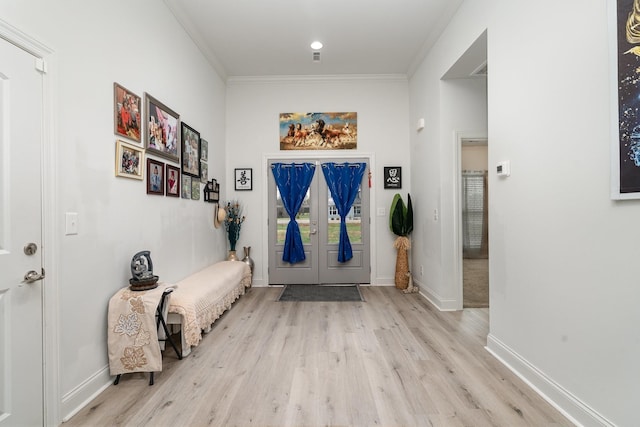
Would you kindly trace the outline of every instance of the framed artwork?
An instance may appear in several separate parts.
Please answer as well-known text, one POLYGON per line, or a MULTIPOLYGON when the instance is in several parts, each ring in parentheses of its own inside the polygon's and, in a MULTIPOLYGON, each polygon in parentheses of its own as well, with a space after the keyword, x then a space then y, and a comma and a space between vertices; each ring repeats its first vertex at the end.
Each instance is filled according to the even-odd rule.
POLYGON ((201 175, 200 172, 200 134, 195 130, 183 122, 181 125, 182 145, 182 173, 199 179, 201 175))
POLYGON ((281 113, 279 119, 280 150, 320 150, 357 149, 357 112, 331 112, 329 113, 281 113))
POLYGON ((140 132, 141 128, 141 98, 137 95, 120 85, 114 82, 114 134, 131 139, 136 142, 141 143, 141 136, 140 132))
POLYGON ((401 185, 401 167, 384 167, 384 189, 398 189, 402 188, 401 185))
POLYGON ((120 140, 116 140, 116 147, 115 166, 116 176, 143 180, 144 156, 143 148, 132 145, 120 140))
POLYGON ((209 147, 208 141, 205 140, 201 138, 200 143, 201 143, 201 147, 200 152, 201 153, 200 160, 206 162, 208 161, 208 145, 209 147))
POLYGON ((612 96, 611 109, 612 113, 611 140, 611 198, 620 200, 625 199, 640 199, 640 111, 638 107, 638 99, 640 95, 640 88, 637 83, 640 60, 640 1, 636 0, 612 0, 608 2, 609 7, 611 68, 611 75, 616 77, 611 82, 611 92, 612 96))
POLYGON ((191 194, 191 199, 194 200, 200 200, 200 180, 195 178, 192 178, 191 183, 192 181, 191 194))
POLYGON ((208 165, 206 162, 202 162, 201 160, 200 171, 201 172, 200 181, 204 183, 208 181, 208 165))
POLYGON ((179 129, 180 119, 178 114, 147 93, 145 93, 146 119, 147 124, 145 140, 145 147, 147 152, 151 152, 175 162, 179 162, 179 140, 180 134, 179 129))
POLYGON ((235 191, 248 191, 252 190, 252 168, 235 168, 235 180, 234 178, 235 185, 235 191))
POLYGON ((181 197, 184 199, 191 199, 192 185, 192 179, 191 177, 186 175, 182 175, 181 178, 181 197))
POLYGON ((147 158, 147 194, 160 195, 164 195, 164 163, 151 158, 147 158))
POLYGON ((180 169, 176 166, 166 164, 166 196, 173 197, 180 197, 180 169))

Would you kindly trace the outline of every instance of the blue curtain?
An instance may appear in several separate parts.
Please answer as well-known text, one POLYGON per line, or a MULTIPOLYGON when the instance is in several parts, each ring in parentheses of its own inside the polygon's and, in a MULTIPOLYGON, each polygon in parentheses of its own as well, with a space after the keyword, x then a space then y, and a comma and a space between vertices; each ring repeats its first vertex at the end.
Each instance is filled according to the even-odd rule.
POLYGON ((295 218, 301 206, 311 182, 315 171, 315 165, 311 163, 292 164, 273 163, 271 167, 275 180, 279 190, 284 207, 290 217, 290 221, 287 227, 285 239, 285 243, 283 255, 283 260, 292 264, 306 260, 299 226, 295 218))
POLYGON ((350 210, 358 194, 358 190, 366 168, 366 163, 345 163, 341 164, 331 163, 323 163, 322 168, 324 176, 341 220, 338 253, 338 262, 347 262, 353 257, 351 245, 347 232, 346 221, 346 217, 350 210))

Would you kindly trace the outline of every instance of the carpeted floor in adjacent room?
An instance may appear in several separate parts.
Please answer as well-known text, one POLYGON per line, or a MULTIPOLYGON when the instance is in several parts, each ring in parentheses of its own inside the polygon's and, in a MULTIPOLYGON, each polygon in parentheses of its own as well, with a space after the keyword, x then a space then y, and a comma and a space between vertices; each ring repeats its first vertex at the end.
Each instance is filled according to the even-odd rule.
POLYGON ((469 259, 465 258, 463 261, 463 308, 484 308, 489 307, 489 286, 488 259, 469 259))

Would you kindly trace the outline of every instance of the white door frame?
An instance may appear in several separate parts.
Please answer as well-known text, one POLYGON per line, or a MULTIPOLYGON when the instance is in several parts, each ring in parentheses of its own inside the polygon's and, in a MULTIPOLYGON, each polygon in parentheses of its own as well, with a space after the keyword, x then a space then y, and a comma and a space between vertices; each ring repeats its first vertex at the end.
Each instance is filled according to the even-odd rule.
POLYGON ((43 286, 43 408, 44 426, 58 426, 60 422, 59 355, 59 344, 58 285, 56 263, 58 243, 54 231, 57 222, 56 209, 56 165, 55 161, 56 155, 55 121, 53 116, 55 95, 53 81, 55 63, 53 50, 0 18, 0 38, 5 40, 26 51, 43 61, 44 70, 43 79, 43 132, 41 140, 42 153, 41 174, 42 201, 41 205, 43 266, 46 276, 43 286))
MULTIPOLYGON (((271 160, 287 160, 285 159, 300 160, 311 159, 316 160, 342 158, 343 159, 368 159, 369 170, 375 175, 376 166, 375 161, 375 154, 359 152, 355 153, 330 151, 325 153, 314 151, 311 153, 307 153, 303 150, 293 150, 274 153, 267 153, 263 154, 262 168, 262 182, 267 183, 269 178, 270 171, 268 165, 271 160)), ((371 285, 375 284, 377 276, 377 268, 375 260, 377 259, 377 243, 375 238, 376 232, 376 215, 373 214, 376 201, 376 192, 375 179, 371 178, 372 185, 370 190, 370 227, 369 231, 370 235, 370 264, 371 268, 370 279, 371 285)), ((266 217, 262 226, 263 236, 262 240, 263 244, 262 251, 264 257, 269 257, 268 236, 268 219, 266 217)), ((268 269, 268 260, 262 263, 263 272, 262 270, 263 283, 269 284, 268 269)), ((268 212, 268 192, 266 189, 262 193, 262 212, 268 212)))
POLYGON ((454 164, 452 169, 454 174, 453 180, 455 187, 455 195, 453 199, 455 219, 453 228, 454 241, 453 250, 454 270, 453 275, 455 287, 455 305, 457 310, 463 310, 463 262, 462 255, 463 251, 462 228, 462 214, 461 210, 462 202, 462 182, 461 178, 462 170, 461 160, 462 154, 462 145, 464 141, 473 140, 488 140, 488 136, 487 132, 481 131, 456 131, 454 134, 454 164))

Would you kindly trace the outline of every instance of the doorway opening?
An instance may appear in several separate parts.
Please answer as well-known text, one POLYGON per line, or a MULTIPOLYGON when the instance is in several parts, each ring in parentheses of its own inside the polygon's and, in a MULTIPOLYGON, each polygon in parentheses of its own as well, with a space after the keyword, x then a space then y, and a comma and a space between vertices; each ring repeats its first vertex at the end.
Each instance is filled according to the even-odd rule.
POLYGON ((488 143, 486 138, 461 138, 460 143, 460 207, 462 275, 462 308, 489 308, 489 239, 488 204, 489 199, 488 176, 488 143))

